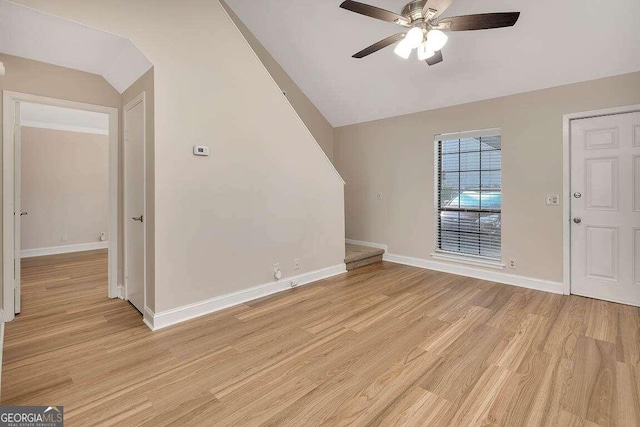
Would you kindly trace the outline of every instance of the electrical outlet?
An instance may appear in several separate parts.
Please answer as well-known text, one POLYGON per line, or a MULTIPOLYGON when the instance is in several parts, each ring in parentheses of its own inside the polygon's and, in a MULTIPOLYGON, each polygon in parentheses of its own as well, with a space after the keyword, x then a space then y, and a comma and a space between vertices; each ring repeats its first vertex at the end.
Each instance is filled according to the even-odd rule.
POLYGON ((509 268, 514 269, 517 267, 517 263, 516 259, 510 259, 509 262, 509 268))
POLYGON ((63 242, 67 242, 68 240, 68 236, 66 235, 61 235, 60 237, 60 241, 63 242))
POLYGON ((274 263, 273 266, 273 273, 274 277, 276 280, 280 280, 282 277, 282 272, 280 269, 280 264, 278 263, 274 263))
POLYGON ((383 200, 383 194, 380 192, 378 192, 377 195, 377 199, 379 200, 383 200))
POLYGON ((300 268, 300 260, 301 259, 297 258, 295 259, 294 260, 294 270, 299 270, 300 268))
POLYGON ((296 280, 292 280, 290 283, 291 288, 296 288, 298 285, 298 281, 296 280))

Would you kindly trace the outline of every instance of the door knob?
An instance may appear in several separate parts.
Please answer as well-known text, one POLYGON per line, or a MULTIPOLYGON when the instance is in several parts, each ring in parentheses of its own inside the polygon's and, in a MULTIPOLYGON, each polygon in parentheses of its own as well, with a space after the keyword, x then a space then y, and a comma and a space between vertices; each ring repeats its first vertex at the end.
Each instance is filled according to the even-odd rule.
POLYGON ((581 198, 582 194, 579 192, 575 192, 573 195, 574 197, 578 199, 581 198))
POLYGON ((574 223, 579 224, 583 221, 582 220, 580 217, 574 217, 573 220, 574 223))
POLYGON ((131 218, 135 221, 144 222, 144 219, 142 214, 141 216, 137 217, 136 217, 131 218))
POLYGON ((28 212, 21 211, 20 214, 20 216, 23 216, 28 215, 28 212))

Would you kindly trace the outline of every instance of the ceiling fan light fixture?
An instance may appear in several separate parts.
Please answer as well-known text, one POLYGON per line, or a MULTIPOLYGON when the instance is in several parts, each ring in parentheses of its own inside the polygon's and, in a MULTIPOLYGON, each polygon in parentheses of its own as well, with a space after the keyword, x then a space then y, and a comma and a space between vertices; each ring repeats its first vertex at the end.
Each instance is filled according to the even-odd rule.
POLYGON ((424 42, 418 47, 417 52, 418 60, 423 61, 435 55, 435 52, 429 48, 427 42, 424 42))
POLYGON ((424 38, 424 34, 422 29, 418 27, 413 27, 406 33, 405 40, 412 49, 416 48, 423 42, 424 38))
POLYGON ((429 31, 427 35, 427 40, 426 42, 430 50, 434 51, 438 51, 442 49, 446 44, 448 40, 448 36, 443 32, 439 30, 434 29, 429 31))
POLYGON ((408 59, 413 49, 409 43, 408 42, 406 38, 405 38, 398 43, 394 50, 394 53, 400 57, 404 59, 408 59))

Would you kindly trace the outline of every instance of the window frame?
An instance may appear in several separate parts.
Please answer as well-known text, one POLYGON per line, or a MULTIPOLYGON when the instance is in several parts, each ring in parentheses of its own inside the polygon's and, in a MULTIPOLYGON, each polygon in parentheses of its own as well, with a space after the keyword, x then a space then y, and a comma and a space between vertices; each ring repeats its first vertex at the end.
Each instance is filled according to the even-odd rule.
MULTIPOLYGON (((502 262, 503 256, 502 249, 503 241, 502 226, 500 230, 500 258, 495 258, 444 250, 439 248, 440 206, 440 158, 439 145, 441 141, 469 138, 490 137, 500 136, 502 141, 502 128, 492 128, 488 129, 439 134, 434 136, 434 237, 434 251, 431 255, 434 259, 443 261, 456 262, 477 266, 491 267, 492 268, 503 269, 507 266, 502 262)), ((499 212, 503 216, 502 204, 499 212)), ((502 177, 503 168, 501 164, 500 172, 502 177)), ((502 144, 501 146, 501 160, 502 158, 502 144)))

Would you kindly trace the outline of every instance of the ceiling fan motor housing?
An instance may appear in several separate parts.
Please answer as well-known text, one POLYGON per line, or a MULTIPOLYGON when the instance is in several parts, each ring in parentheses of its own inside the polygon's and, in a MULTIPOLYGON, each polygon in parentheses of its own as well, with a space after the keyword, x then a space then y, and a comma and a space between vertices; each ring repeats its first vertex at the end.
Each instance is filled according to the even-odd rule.
MULTIPOLYGON (((402 10, 401 15, 409 19, 412 23, 416 21, 422 21, 426 22, 435 12, 431 13, 431 16, 423 16, 423 10, 427 0, 415 0, 407 4, 406 4, 402 10)), ((431 10, 428 11, 431 12, 431 10)))

